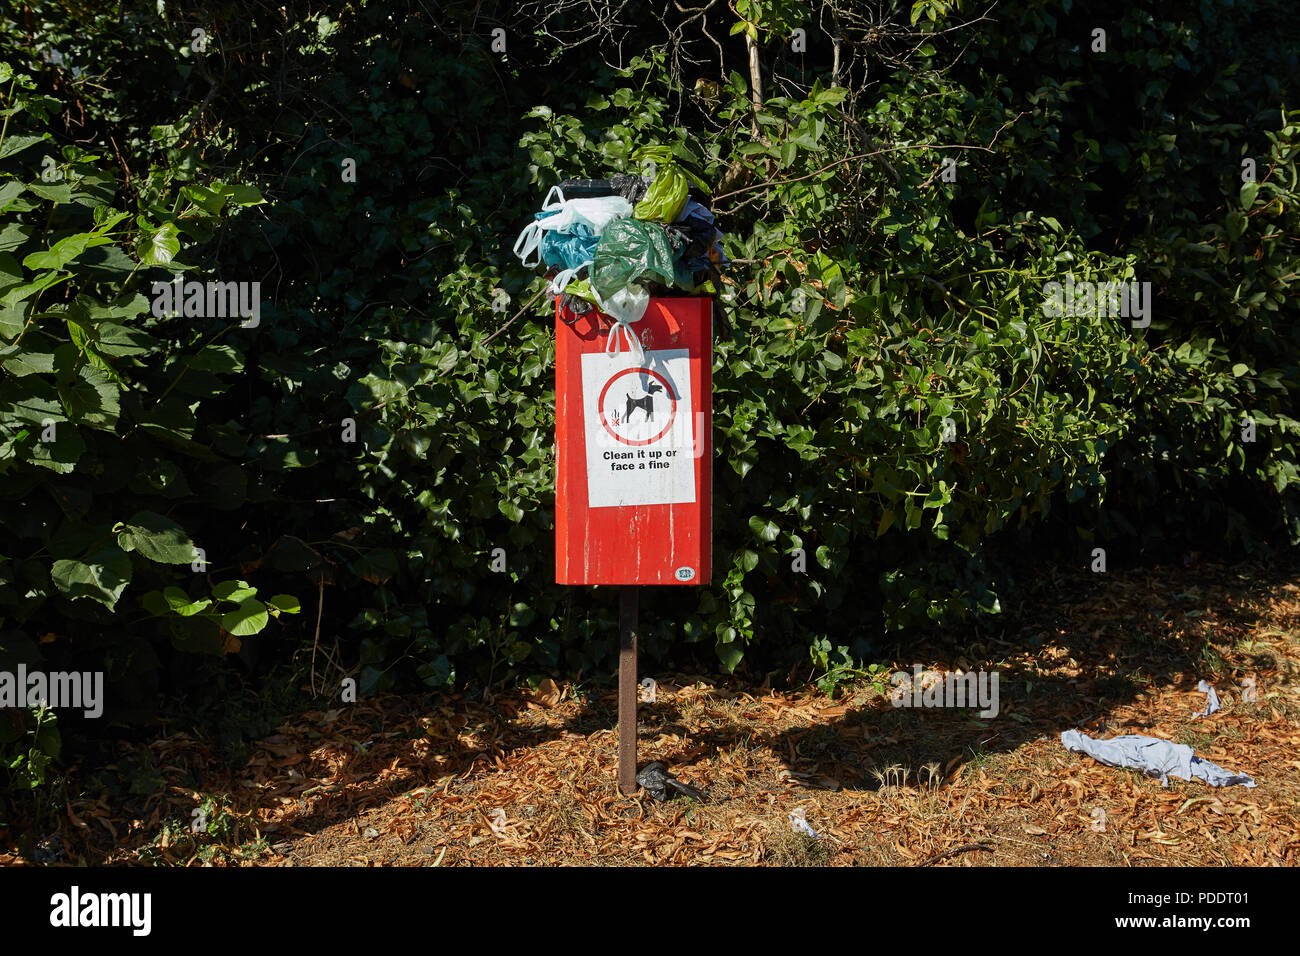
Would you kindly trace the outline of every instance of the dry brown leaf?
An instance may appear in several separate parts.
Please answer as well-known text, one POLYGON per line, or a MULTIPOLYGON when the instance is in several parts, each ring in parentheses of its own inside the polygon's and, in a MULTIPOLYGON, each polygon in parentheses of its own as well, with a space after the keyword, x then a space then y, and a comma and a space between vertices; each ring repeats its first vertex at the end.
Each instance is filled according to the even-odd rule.
POLYGON ((556 682, 549 678, 544 678, 539 684, 535 692, 537 699, 548 707, 552 707, 556 705, 561 701, 562 693, 556 682))

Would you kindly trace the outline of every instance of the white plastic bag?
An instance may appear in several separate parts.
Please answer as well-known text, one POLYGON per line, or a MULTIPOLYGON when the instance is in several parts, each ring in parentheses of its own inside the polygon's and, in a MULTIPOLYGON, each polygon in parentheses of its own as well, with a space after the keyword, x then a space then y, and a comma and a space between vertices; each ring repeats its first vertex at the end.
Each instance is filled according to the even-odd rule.
POLYGON ((630 325, 642 319, 649 305, 650 297, 649 291, 636 282, 617 291, 608 298, 604 298, 591 286, 598 308, 616 322, 610 330, 606 354, 615 354, 621 350, 620 339, 626 338, 629 349, 638 362, 643 358, 644 350, 639 338, 630 325))
POLYGON ((553 186, 544 201, 541 211, 554 213, 530 223, 523 229, 512 249, 526 267, 540 265, 540 255, 530 263, 529 258, 538 252, 543 233, 548 230, 571 231, 575 225, 585 225, 598 237, 610 222, 630 216, 633 210, 632 204, 620 196, 614 196, 565 200, 558 186, 553 186))

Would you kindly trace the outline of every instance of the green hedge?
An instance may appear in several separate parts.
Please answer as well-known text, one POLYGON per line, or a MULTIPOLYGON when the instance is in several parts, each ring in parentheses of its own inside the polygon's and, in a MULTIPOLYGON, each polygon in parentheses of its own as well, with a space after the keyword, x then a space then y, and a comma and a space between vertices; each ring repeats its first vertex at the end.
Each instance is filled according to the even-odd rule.
MULTIPOLYGON (((71 30, 65 3, 48 0, 1 32, 0 57, 40 80, 5 79, 9 121, 0 150, 0 479, 0 632, 5 660, 103 666, 142 718, 196 672, 188 653, 234 654, 256 668, 325 645, 368 694, 407 679, 435 688, 546 672, 604 673, 613 658, 613 596, 553 585, 553 329, 544 301, 499 330, 542 286, 508 251, 548 187, 563 177, 629 169, 637 145, 666 144, 722 188, 715 204, 735 268, 717 303, 715 367, 715 582, 647 603, 644 651, 653 660, 691 642, 731 669, 746 655, 808 655, 832 680, 888 632, 1002 609, 1014 558, 1081 563, 1094 545, 1138 552, 1146 536, 1221 531, 1241 543, 1300 541, 1295 488, 1298 331, 1294 328, 1297 224, 1294 32, 1279 3, 1206 3, 1176 22, 1153 6, 1019 3, 998 7, 998 19, 917 42, 885 39, 867 75, 831 87, 828 43, 796 62, 782 39, 792 24, 813 22, 803 4, 748 4, 768 83, 753 135, 742 36, 726 41, 724 81, 705 97, 654 39, 658 19, 637 24, 642 52, 621 72, 601 63, 592 42, 560 57, 494 6, 452 4, 435 20, 421 3, 347 3, 325 15, 204 5, 170 19, 149 8, 89 13, 71 30), (152 315, 153 282, 186 279, 261 282, 261 323, 152 315), (1044 286, 1065 278, 1152 283, 1153 322, 1045 315, 1044 286), (145 62, 149 76, 117 69, 97 87, 38 58, 48 48, 90 68, 145 62), (65 122, 75 107, 89 113, 91 149, 71 145, 65 122), (203 22, 217 48, 197 53, 188 39, 203 22), (497 23, 511 25, 508 53, 490 48, 497 23), (1108 52, 1089 52, 1094 24, 1107 26, 1108 52), (1256 182, 1242 183, 1242 158, 1256 160, 1256 182), (64 178, 42 181, 44 153, 64 178)), ((724 37, 735 18, 718 10, 707 23, 724 37)), ((962 13, 931 3, 939 28, 962 13)))

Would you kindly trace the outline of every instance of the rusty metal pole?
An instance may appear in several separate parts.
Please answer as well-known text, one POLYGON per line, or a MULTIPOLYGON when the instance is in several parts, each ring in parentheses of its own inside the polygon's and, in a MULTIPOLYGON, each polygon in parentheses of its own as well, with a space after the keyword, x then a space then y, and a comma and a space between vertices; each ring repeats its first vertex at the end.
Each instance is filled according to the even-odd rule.
POLYGON ((620 793, 630 796, 639 788, 636 782, 637 686, 636 636, 638 611, 638 595, 636 586, 623 585, 620 592, 620 633, 618 711, 618 781, 620 793))

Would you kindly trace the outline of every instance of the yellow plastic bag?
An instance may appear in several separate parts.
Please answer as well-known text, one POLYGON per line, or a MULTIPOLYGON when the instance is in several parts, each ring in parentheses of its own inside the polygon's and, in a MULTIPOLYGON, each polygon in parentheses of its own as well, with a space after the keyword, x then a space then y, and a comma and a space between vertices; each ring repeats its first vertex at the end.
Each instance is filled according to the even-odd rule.
POLYGON ((689 183, 682 171, 674 164, 667 164, 658 167, 657 173, 646 195, 635 207, 633 213, 634 218, 644 221, 671 223, 677 219, 685 205, 688 197, 689 183))

